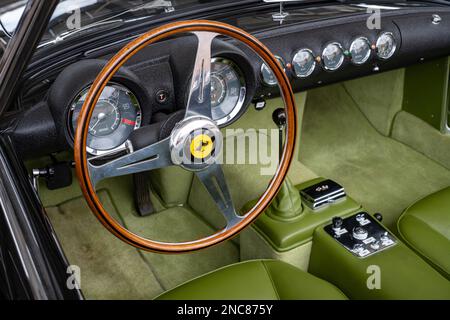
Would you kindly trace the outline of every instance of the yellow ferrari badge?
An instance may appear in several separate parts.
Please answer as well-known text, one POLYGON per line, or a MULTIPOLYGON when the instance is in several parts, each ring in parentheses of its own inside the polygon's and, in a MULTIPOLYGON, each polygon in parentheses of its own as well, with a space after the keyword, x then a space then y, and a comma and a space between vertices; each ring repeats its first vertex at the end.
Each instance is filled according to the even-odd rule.
POLYGON ((195 137, 194 137, 191 143, 190 148, 191 153, 195 158, 199 159, 203 159, 209 156, 211 153, 213 149, 214 144, 210 136, 203 134, 201 134, 195 137))

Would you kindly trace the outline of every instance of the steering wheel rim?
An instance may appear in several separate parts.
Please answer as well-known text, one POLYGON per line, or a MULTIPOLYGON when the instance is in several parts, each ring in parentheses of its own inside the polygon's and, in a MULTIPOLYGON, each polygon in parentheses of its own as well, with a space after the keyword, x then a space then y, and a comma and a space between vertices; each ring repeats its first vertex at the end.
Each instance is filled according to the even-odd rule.
MULTIPOLYGON (((133 246, 143 250, 162 253, 184 253, 198 250, 215 245, 233 237, 254 221, 269 205, 278 192, 286 176, 293 156, 296 139, 297 121, 294 95, 288 78, 272 53, 258 40, 243 30, 224 23, 202 20, 195 20, 167 24, 161 27, 151 30, 137 38, 124 47, 107 63, 90 88, 78 118, 78 124, 75 136, 74 151, 76 171, 83 195, 92 211, 98 219, 110 232, 123 241, 133 246), (92 184, 91 177, 92 166, 87 159, 86 145, 90 121, 95 106, 104 88, 118 70, 133 56, 144 47, 174 35, 184 33, 193 33, 197 35, 199 41, 196 57, 196 65, 203 45, 198 35, 203 33, 216 34, 210 39, 209 46, 216 35, 225 35, 242 42, 251 48, 269 67, 273 72, 279 84, 281 95, 285 103, 286 117, 286 139, 279 165, 267 188, 255 205, 244 216, 240 216, 234 225, 226 228, 208 237, 181 243, 171 243, 156 241, 142 237, 132 232, 121 225, 105 210, 95 191, 95 180, 92 184)), ((189 114, 191 105, 188 101, 185 119, 191 118, 197 114, 189 114)), ((193 95, 195 72, 195 68, 192 82, 190 95, 193 95)), ((202 73, 198 76, 209 75, 209 66, 204 73, 202 64, 202 73)), ((166 139, 157 143, 167 143, 166 139)), ((220 169, 219 177, 224 174, 220 169)), ((200 106, 197 111, 203 108, 203 112, 205 108, 200 106)), ((204 91, 209 86, 203 86, 204 91)), ((203 169, 198 172, 203 172, 208 169, 203 169)), ((129 154, 138 154, 140 151, 129 154)), ((201 179, 201 175, 196 175, 201 179)))

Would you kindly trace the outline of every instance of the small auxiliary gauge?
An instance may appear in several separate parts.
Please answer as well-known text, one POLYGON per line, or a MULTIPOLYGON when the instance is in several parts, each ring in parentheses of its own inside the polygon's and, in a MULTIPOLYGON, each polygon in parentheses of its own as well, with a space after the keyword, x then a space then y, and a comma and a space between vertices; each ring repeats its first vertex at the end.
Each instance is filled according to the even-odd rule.
MULTIPOLYGON (((261 76, 264 84, 268 86, 276 86, 278 82, 275 76, 270 68, 264 63, 263 63, 261 67, 261 76)), ((284 61, 281 57, 277 56, 275 56, 278 61, 282 67, 284 72, 285 70, 286 72, 286 66, 284 61)))
POLYGON ((371 47, 370 43, 368 39, 364 37, 358 37, 352 42, 349 50, 351 55, 351 60, 353 64, 360 65, 365 63, 370 58, 371 52, 371 47))
POLYGON ((311 50, 304 48, 296 52, 293 58, 292 63, 294 71, 295 76, 299 78, 303 78, 307 77, 313 73, 315 69, 316 65, 316 61, 314 56, 311 50))
POLYGON ((390 58, 391 57, 392 57, 395 52, 397 47, 396 42, 392 33, 390 32, 383 32, 379 37, 376 42, 377 56, 381 59, 385 60, 390 58))
POLYGON ((324 68, 329 71, 334 71, 338 69, 342 64, 344 60, 344 52, 342 46, 337 42, 332 42, 325 47, 322 53, 322 59, 324 68))

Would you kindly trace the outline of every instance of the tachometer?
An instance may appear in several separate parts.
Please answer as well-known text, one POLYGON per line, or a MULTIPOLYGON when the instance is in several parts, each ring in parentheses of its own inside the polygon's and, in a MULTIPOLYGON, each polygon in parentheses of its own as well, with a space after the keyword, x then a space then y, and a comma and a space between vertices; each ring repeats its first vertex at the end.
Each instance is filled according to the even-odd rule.
POLYGON ((212 116, 218 125, 223 125, 228 123, 236 117, 242 109, 246 95, 246 87, 243 74, 236 64, 230 60, 225 58, 213 58, 211 68, 211 98, 212 116))
MULTIPOLYGON (((109 84, 104 89, 98 101, 91 117, 87 142, 87 150, 90 154, 99 155, 121 149, 128 138, 132 131, 140 127, 141 123, 141 109, 137 99, 133 93, 123 85, 117 84, 109 84)), ((90 87, 87 87, 79 93, 73 102, 69 114, 69 122, 71 130, 71 135, 73 139, 77 124, 78 117, 90 87)))

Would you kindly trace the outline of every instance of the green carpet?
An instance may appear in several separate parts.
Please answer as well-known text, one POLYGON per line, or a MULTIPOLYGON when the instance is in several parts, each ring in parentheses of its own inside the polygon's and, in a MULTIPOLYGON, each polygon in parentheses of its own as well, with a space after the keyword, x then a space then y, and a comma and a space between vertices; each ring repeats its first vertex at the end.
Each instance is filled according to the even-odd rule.
POLYGON ((395 222, 405 208, 419 199, 438 190, 450 185, 450 172, 432 160, 399 142, 381 135, 367 120, 342 84, 338 84, 309 91, 304 118, 300 148, 300 160, 317 174, 333 179, 342 184, 350 195, 372 213, 379 212, 383 214, 385 223, 391 230, 395 230, 395 222))
POLYGON ((450 170, 450 135, 442 133, 424 121, 407 112, 403 111, 398 113, 395 119, 392 132, 392 137, 397 140, 419 151, 440 164, 450 170))
MULTIPOLYGON (((161 283, 164 290, 170 289, 184 282, 221 267, 230 264, 235 263, 239 261, 239 250, 237 246, 229 241, 216 246, 193 253, 178 255, 167 255, 142 252, 143 259, 151 266, 161 283)), ((148 217, 139 217, 134 214, 134 211, 120 211, 120 216, 127 228, 137 234, 157 241, 174 242, 179 242, 190 241, 211 235, 217 231, 205 223, 189 209, 182 207, 173 207, 148 217)))
MULTIPOLYGON (((149 299, 186 281, 223 266, 239 261, 239 251, 236 245, 229 241, 220 245, 195 253, 180 255, 165 255, 149 253, 135 249, 119 240, 105 229, 96 219, 90 211, 83 197, 71 198, 80 193, 76 180, 72 186, 55 191, 49 191, 41 184, 41 197, 53 225, 71 264, 81 267, 81 288, 87 299, 149 299)), ((165 209, 153 198, 156 208, 163 211, 148 217, 138 217, 133 205, 131 176, 108 180, 100 185, 100 198, 106 209, 122 224, 138 235, 145 236, 155 240, 179 242, 197 239, 212 234, 216 231, 199 219, 189 208, 177 207, 165 209)))
MULTIPOLYGON (((90 212, 84 198, 76 198, 56 206, 48 207, 46 210, 66 254, 70 264, 79 266, 81 270, 81 288, 86 298, 91 299, 145 299, 156 295, 164 291, 150 268, 141 257, 138 250, 122 242, 105 229, 90 212)), ((105 206, 112 214, 118 214, 107 193, 103 191, 99 194, 105 206)))

